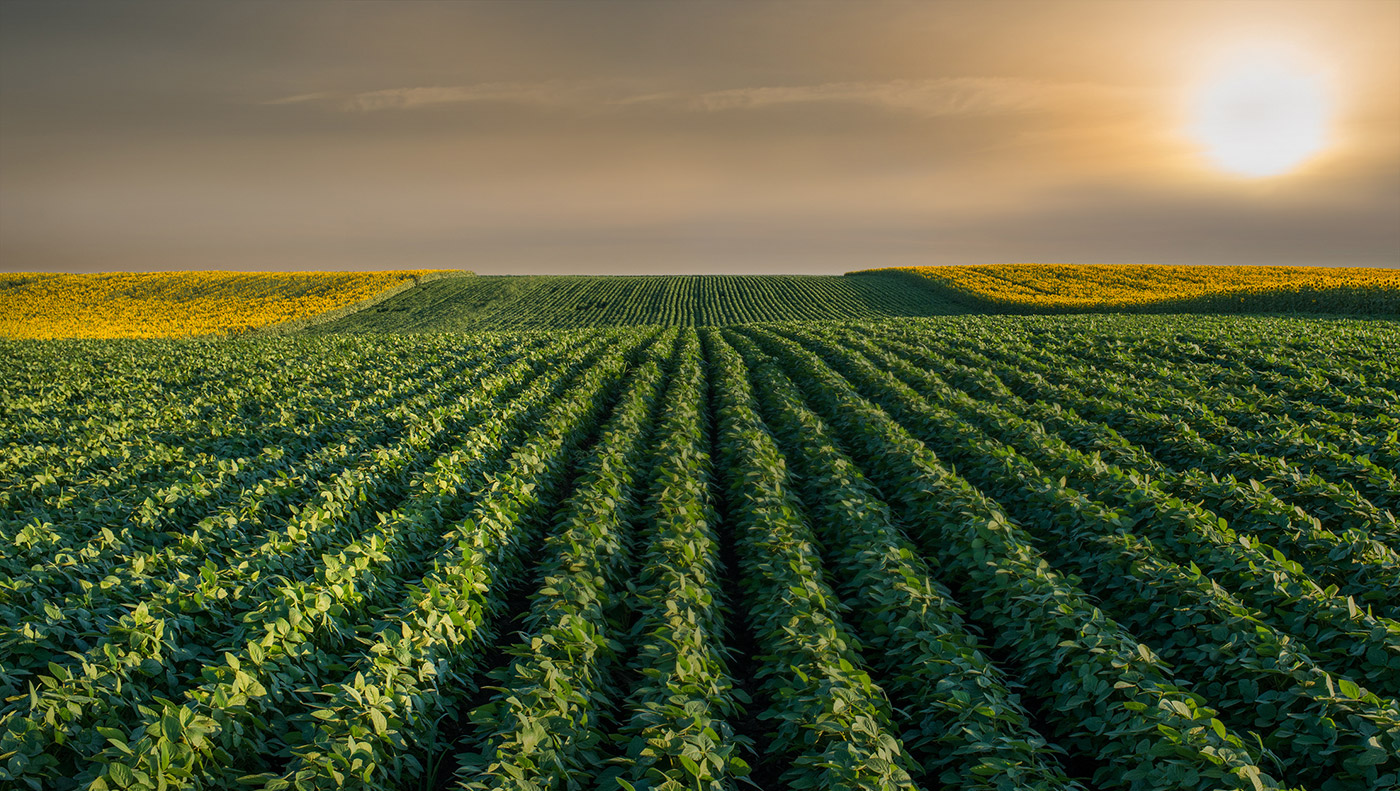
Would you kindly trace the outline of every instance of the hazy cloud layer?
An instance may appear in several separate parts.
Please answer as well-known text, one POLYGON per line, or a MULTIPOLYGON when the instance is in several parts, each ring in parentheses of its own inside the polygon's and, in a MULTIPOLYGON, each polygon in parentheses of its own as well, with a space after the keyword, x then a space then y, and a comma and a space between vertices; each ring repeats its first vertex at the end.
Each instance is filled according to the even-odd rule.
POLYGON ((483 102, 501 102, 591 109, 645 106, 678 111, 713 112, 758 109, 782 105, 817 104, 873 107, 933 117, 1011 114, 1125 105, 1134 95, 1122 87, 1089 83, 1057 83, 1006 77, 951 77, 934 79, 873 82, 838 82, 809 85, 734 88, 697 92, 662 91, 629 95, 616 89, 609 91, 595 84, 537 83, 489 83, 472 85, 404 87, 345 94, 318 92, 282 97, 265 102, 270 105, 310 104, 347 112, 418 109, 425 107, 483 102))
POLYGON ((377 268, 460 266, 483 272, 836 272, 891 265, 1022 261, 1390 265, 1400 256, 1400 2, 939 2, 801 3, 469 2, 225 3, 4 0, 0 5, 0 269, 377 268), (1286 42, 1323 64, 1337 96, 1328 149, 1292 174, 1255 182, 1214 169, 1184 129, 1188 97, 1221 56, 1260 40, 1286 42))
POLYGON ((970 115, 974 116, 1025 113, 1124 101, 1130 94, 1121 88, 1091 84, 1058 84, 1018 78, 952 77, 926 80, 895 80, 883 82, 842 82, 803 86, 740 88, 706 92, 694 97, 675 96, 641 97, 635 101, 676 102, 692 110, 719 111, 760 108, 778 105, 805 104, 864 105, 934 117, 970 115))
POLYGON ((546 84, 510 83, 487 83, 478 85, 404 87, 361 92, 346 95, 324 92, 294 95, 267 101, 268 105, 311 104, 349 112, 367 112, 389 110, 406 110, 426 107, 481 102, 505 102, 529 104, 574 104, 581 100, 581 91, 563 86, 546 84))

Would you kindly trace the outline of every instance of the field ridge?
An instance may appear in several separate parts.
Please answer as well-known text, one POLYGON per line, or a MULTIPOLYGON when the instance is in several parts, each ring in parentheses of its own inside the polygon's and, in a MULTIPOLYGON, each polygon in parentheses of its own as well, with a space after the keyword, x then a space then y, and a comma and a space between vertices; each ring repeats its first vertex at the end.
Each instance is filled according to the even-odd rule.
POLYGON ((232 336, 241 334, 459 332, 623 326, 721 326, 768 321, 820 321, 926 317, 952 314, 1155 313, 1400 316, 1400 270, 1311 267, 1191 267, 1112 265, 980 265, 864 270, 843 275, 474 276, 463 271, 428 271, 256 273, 216 272, 86 275, 0 275, 0 336, 23 338, 232 336))
POLYGON ((961 266, 911 267, 864 270, 852 274, 889 277, 931 289, 947 301, 978 312, 1028 314, 1107 312, 1159 313, 1260 313, 1358 315, 1400 315, 1400 269, 1308 266, 1202 266, 1036 264, 989 264, 961 266))
POLYGON ((114 272, 90 274, 42 273, 0 273, 0 337, 44 339, 57 338, 156 338, 236 335, 251 332, 289 332, 359 311, 427 281, 472 274, 455 270, 399 270, 370 272, 277 272, 199 271, 141 273, 114 272))

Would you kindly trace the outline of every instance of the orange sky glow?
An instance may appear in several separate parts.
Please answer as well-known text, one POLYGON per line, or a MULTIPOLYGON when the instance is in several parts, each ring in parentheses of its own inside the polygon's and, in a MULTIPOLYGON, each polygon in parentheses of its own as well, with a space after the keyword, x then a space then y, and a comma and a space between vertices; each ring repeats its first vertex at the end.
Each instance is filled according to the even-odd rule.
POLYGON ((120 3, 7 1, 0 5, 0 269, 11 271, 467 268, 483 273, 836 273, 870 267, 1011 262, 1400 265, 1400 1, 835 3, 455 2, 120 3), (1309 113, 1272 159, 1263 150, 1306 88, 1309 113), (1284 105, 1250 117, 1254 75, 1278 72, 1286 81, 1266 86, 1284 105), (1230 67, 1257 52, 1281 53, 1278 68, 1230 67))

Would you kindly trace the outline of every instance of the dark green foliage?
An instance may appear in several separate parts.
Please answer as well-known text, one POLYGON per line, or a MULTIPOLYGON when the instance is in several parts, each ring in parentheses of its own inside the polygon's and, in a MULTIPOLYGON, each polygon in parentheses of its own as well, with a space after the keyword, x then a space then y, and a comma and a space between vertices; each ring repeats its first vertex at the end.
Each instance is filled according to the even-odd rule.
POLYGON ((833 444, 825 424, 803 404, 800 392, 747 339, 737 335, 730 338, 754 364, 750 370, 787 446, 813 514, 814 526, 842 579, 842 595, 854 605, 882 676, 903 704, 899 718, 909 750, 922 762, 928 776, 949 788, 990 790, 1078 788, 1060 770, 1044 737, 1037 733, 1010 688, 1014 685, 982 651, 949 592, 932 578, 931 571, 893 522, 889 509, 852 461, 833 444))
POLYGON ((314 333, 417 332, 624 326, 645 324, 704 326, 760 321, 856 319, 902 316, 933 316, 960 311, 926 289, 876 276, 706 276, 487 276, 445 279, 426 283, 367 310, 312 328, 314 333))
MULTIPOLYGON (((893 789, 1367 790, 1400 786, 1400 525, 1395 515, 1400 438, 1400 330, 1386 321, 1141 316, 938 318, 754 325, 699 329, 620 328, 380 337, 275 337, 217 342, 0 342, 0 787, 44 789, 600 788, 610 791, 893 789)), ((629 296, 563 292, 556 307, 622 321, 629 296)), ((736 301, 758 293, 736 280, 713 285, 714 299, 736 301)), ((497 279, 498 288, 546 289, 551 282, 497 279)))
POLYGON ((639 578, 627 603, 639 615, 630 639, 636 647, 625 714, 615 739, 619 753, 612 761, 618 765, 603 773, 598 784, 606 789, 631 787, 635 791, 696 788, 717 791, 732 785, 732 778, 747 775, 749 768, 739 753, 753 743, 735 734, 730 721, 742 711, 743 695, 734 690, 725 655, 716 527, 718 517, 709 494, 712 478, 706 378, 697 337, 685 332, 654 450, 654 467, 639 578))
MULTIPOLYGON (((1033 529, 1055 537, 1042 543, 1058 566, 1075 572, 1118 620, 1152 645, 1220 709, 1225 722, 1267 727, 1266 743, 1293 776, 1314 788, 1363 787, 1379 771, 1400 768, 1400 758, 1370 763, 1364 735, 1400 728, 1400 707, 1356 684, 1355 678, 1392 698, 1394 686, 1387 666, 1364 666, 1350 677, 1329 675, 1323 667, 1349 665, 1308 643, 1317 632, 1294 620, 1283 633, 1268 624, 1284 611, 1308 612, 1308 621, 1329 624, 1355 653, 1398 653, 1393 624, 1372 619, 1315 587, 1276 550, 1237 534, 1214 544, 1228 556, 1266 550, 1247 564, 1251 573, 1242 581, 1198 556, 1203 568, 1176 565, 1152 540, 1171 545, 1194 529, 1182 523, 1192 512, 1188 506, 1152 498, 1150 482, 1133 480, 1130 491, 1117 491, 1103 500, 1116 504, 1112 510, 1065 485, 1066 478, 1047 477, 1016 450, 990 439, 956 415, 907 394, 901 401, 918 412, 905 414, 905 423, 920 426, 968 478, 1033 529), (1275 587, 1292 583, 1303 589, 1260 610, 1250 609, 1255 583, 1267 580, 1275 587), (1212 579, 1230 586, 1240 599, 1211 583, 1212 579), (1344 680, 1350 695, 1337 695, 1344 680)), ((1000 433, 1017 434, 1032 455, 1048 463, 1059 449, 1066 459, 1077 458, 1063 443, 1013 416, 1002 416, 1000 433)), ((891 369, 928 387, 938 404, 964 403, 981 406, 917 369, 888 358, 876 348, 852 337, 848 343, 890 363, 891 369)), ((1206 536, 1223 528, 1213 519, 1193 528, 1206 536)), ((1077 471, 1065 465, 1052 470, 1075 481, 1077 471)))
POLYGON ((886 791, 915 788, 908 773, 915 763, 896 735, 889 701, 867 672, 858 642, 841 617, 839 599, 828 584, 808 526, 789 487, 785 461, 758 414, 741 359, 715 332, 703 333, 713 381, 725 488, 732 506, 745 608, 758 644, 760 667, 755 676, 773 704, 760 715, 767 721, 766 748, 793 762, 782 778, 791 789, 866 788, 886 791))

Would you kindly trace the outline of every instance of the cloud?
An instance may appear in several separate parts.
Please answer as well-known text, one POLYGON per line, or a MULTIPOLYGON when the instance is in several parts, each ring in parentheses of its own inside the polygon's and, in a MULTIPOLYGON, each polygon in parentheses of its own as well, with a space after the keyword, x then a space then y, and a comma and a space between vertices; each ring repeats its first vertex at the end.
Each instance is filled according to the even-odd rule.
POLYGON ((1054 83, 1018 78, 984 77, 955 77, 915 80, 829 82, 811 85, 746 87, 700 92, 658 92, 631 94, 580 83, 533 83, 501 82, 451 86, 406 87, 347 94, 309 93, 274 99, 265 104, 278 105, 311 103, 349 112, 397 110, 488 101, 577 107, 652 107, 679 112, 731 112, 801 104, 856 104, 930 117, 955 116, 981 116, 1040 112, 1067 107, 1110 107, 1130 101, 1131 95, 1123 88, 1093 83, 1054 83))
POLYGON ((551 83, 529 83, 495 82, 469 85, 405 87, 346 94, 322 92, 302 94, 275 99, 264 103, 270 105, 315 104, 346 112, 366 112, 413 109, 422 107, 480 102, 503 102, 541 104, 566 104, 577 90, 551 83))
POLYGON ((834 82, 815 85, 729 89, 702 93, 688 103, 692 109, 710 112, 760 108, 781 105, 826 103, 859 104, 933 117, 948 116, 978 116, 1042 111, 1072 103, 1098 103, 1123 99, 1122 90, 1097 84, 1053 83, 1013 78, 956 77, 919 80, 899 80, 876 82, 834 82))
POLYGON ((298 104, 314 102, 332 98, 332 94, 321 92, 310 93, 294 95, 270 100, 262 103, 268 105, 281 105, 298 104))

